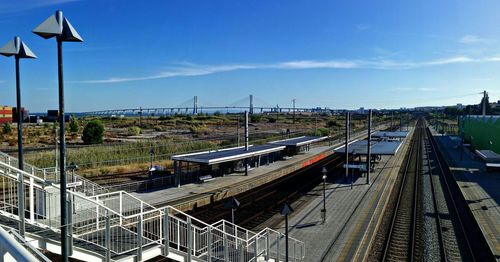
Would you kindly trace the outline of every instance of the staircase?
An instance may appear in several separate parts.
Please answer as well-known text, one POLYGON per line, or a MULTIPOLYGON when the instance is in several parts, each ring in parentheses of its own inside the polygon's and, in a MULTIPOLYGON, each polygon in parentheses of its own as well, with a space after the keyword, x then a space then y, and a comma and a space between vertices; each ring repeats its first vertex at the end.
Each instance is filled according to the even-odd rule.
MULTIPOLYGON (((82 188, 67 192, 69 215, 70 248, 72 256, 81 260, 96 261, 142 261, 161 255, 180 261, 285 261, 285 236, 280 232, 267 228, 259 232, 252 232, 224 220, 209 225, 170 206, 158 209, 123 191, 105 192, 98 185, 80 177, 82 188)), ((17 169, 14 165, 18 163, 12 158, 0 153, 0 222, 3 226, 15 228, 19 217, 17 189, 20 185, 20 176, 24 177, 25 204, 26 239, 40 248, 47 249, 55 253, 60 253, 60 197, 57 173, 27 165, 28 172, 17 169)), ((289 237, 289 261, 302 261, 305 256, 304 243, 289 237)))

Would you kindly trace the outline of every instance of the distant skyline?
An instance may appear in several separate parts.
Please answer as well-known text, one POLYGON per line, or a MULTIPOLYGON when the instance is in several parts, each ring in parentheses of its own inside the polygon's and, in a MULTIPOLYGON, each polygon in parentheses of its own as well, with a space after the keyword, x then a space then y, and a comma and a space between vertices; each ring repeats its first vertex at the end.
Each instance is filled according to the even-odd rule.
MULTIPOLYGON (((216 0, 212 1, 170 0, 126 1, 122 0, 20 0, 0 2, 0 45, 4 45, 18 34, 39 59, 21 61, 21 74, 23 105, 33 113, 57 108, 56 44, 54 39, 44 40, 32 33, 32 29, 58 10, 62 10, 86 42, 82 43, 64 43, 66 111, 75 112, 125 108, 179 106, 196 95, 201 106, 234 105, 250 94, 255 96, 255 105, 289 107, 295 97, 297 107, 363 108, 391 108, 480 103, 482 90, 488 90, 491 103, 500 99, 500 2, 493 0, 465 1, 344 1, 248 1, 216 0)), ((15 105, 14 58, 0 57, 0 105, 15 105)))

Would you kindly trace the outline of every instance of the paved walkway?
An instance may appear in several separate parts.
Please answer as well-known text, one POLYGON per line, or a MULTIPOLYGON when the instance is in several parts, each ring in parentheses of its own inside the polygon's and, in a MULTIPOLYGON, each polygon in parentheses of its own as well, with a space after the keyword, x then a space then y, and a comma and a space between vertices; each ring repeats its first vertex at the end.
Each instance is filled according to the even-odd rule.
MULTIPOLYGON (((383 157, 381 162, 376 166, 376 170, 372 174, 372 185, 366 185, 366 177, 357 177, 352 190, 350 186, 350 179, 342 177, 327 184, 326 197, 327 220, 325 224, 322 223, 320 211, 323 207, 322 184, 310 192, 319 195, 302 209, 291 216, 290 221, 290 236, 306 243, 306 261, 343 261, 362 260, 369 250, 371 241, 378 226, 382 214, 402 163, 409 139, 406 139, 401 149, 394 157, 383 157)), ((284 232, 283 226, 279 229, 284 232)))
POLYGON ((456 142, 448 136, 444 136, 436 135, 441 150, 444 154, 455 178, 474 216, 478 222, 489 245, 498 261, 500 261, 500 209, 498 204, 500 203, 500 172, 486 172, 484 164, 474 157, 474 154, 468 150, 464 150, 463 160, 460 160, 460 147, 456 147, 456 142))

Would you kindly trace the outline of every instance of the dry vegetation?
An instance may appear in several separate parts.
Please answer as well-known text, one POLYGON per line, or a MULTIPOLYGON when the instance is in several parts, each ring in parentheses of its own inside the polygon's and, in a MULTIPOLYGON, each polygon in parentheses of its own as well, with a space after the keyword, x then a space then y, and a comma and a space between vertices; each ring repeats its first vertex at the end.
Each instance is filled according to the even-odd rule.
MULTIPOLYGON (((238 115, 206 115, 202 114, 197 116, 183 115, 156 117, 144 117, 140 119, 136 117, 119 118, 111 117, 103 117, 99 118, 105 125, 104 143, 100 145, 83 145, 81 138, 81 133, 86 123, 97 118, 78 118, 79 132, 75 133, 67 132, 66 136, 68 147, 68 162, 75 161, 80 167, 80 173, 88 176, 112 173, 124 173, 145 170, 149 167, 151 147, 155 154, 154 164, 169 168, 171 164, 169 160, 171 154, 233 146, 237 143, 236 133, 238 119, 238 115)), ((251 144, 257 144, 286 137, 287 129, 294 135, 314 134, 315 130, 317 135, 327 135, 342 132, 344 121, 343 116, 316 115, 296 115, 296 123, 293 125, 293 118, 291 114, 255 115, 251 116, 250 130, 251 144)), ((24 129, 25 161, 38 167, 50 167, 55 165, 55 135, 53 122, 40 125, 26 124, 24 129)), ((14 154, 17 144, 16 130, 14 125, 12 134, 0 134, 1 150, 10 152, 14 154)), ((366 127, 366 122, 365 116, 354 116, 353 124, 356 129, 366 127)), ((240 135, 243 142, 243 117, 240 116, 240 135)))

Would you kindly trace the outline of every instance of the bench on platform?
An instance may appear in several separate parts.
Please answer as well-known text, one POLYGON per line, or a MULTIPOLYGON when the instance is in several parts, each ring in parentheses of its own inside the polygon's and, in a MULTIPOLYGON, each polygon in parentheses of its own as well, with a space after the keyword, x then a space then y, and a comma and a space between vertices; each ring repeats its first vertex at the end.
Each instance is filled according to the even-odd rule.
POLYGON ((200 182, 204 183, 207 182, 208 182, 216 179, 210 175, 203 175, 205 176, 200 176, 199 178, 200 182))

